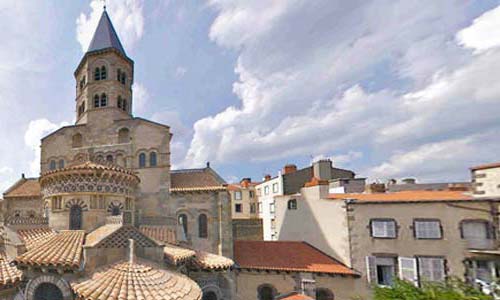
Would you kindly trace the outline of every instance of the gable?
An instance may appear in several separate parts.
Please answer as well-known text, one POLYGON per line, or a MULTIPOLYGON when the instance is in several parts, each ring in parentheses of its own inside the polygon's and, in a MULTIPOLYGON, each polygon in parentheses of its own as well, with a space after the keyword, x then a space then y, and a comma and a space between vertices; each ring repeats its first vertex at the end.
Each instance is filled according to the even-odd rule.
POLYGON ((86 247, 101 248, 129 248, 129 239, 133 239, 138 247, 162 247, 163 245, 142 233, 136 228, 130 225, 121 226, 121 225, 109 224, 100 227, 88 235, 87 240, 86 247))

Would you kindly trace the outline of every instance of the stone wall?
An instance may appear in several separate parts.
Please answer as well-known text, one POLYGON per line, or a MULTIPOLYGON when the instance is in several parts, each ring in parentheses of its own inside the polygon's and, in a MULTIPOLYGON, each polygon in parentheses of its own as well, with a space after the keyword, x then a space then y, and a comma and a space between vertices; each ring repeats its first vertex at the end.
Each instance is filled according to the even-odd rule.
POLYGON ((263 224, 262 219, 233 219, 232 223, 233 227, 233 240, 263 240, 263 224))

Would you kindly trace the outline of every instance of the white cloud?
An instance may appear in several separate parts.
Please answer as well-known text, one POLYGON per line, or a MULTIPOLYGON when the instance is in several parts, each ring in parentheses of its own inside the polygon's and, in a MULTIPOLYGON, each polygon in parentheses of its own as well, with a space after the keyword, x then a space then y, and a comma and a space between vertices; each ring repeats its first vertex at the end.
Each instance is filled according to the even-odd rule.
MULTIPOLYGON (((258 161, 289 158, 295 156, 340 155, 340 159, 352 160, 354 166, 358 158, 348 154, 353 151, 376 168, 365 168, 367 173, 400 168, 399 172, 416 170, 397 161, 405 153, 425 154, 428 145, 447 147, 455 140, 477 141, 471 137, 496 127, 500 97, 500 90, 493 80, 498 77, 498 54, 494 51, 474 56, 455 41, 455 36, 469 20, 470 3, 451 1, 427 2, 417 1, 320 1, 312 5, 303 1, 286 1, 273 4, 268 12, 260 8, 270 3, 264 0, 248 1, 211 0, 210 4, 219 12, 208 34, 218 45, 239 50, 239 55, 235 71, 239 77, 232 90, 240 98, 241 104, 200 120, 194 124, 194 134, 184 164, 189 166, 201 164, 206 161, 221 162, 236 162, 242 156, 258 161)), ((471 163, 478 160, 473 151, 467 151, 457 157, 471 163)), ((450 175, 445 164, 441 164, 441 175, 450 175)), ((434 165, 439 168, 438 159, 434 165)))
POLYGON ((34 157, 30 164, 30 171, 29 176, 38 176, 40 171, 40 162, 41 154, 40 152, 41 138, 53 131, 63 126, 70 125, 66 122, 59 124, 55 124, 46 119, 39 119, 30 121, 30 122, 24 136, 25 145, 29 147, 33 152, 34 157))
POLYGON ((133 89, 133 110, 134 114, 138 114, 140 115, 144 113, 145 113, 148 101, 149 101, 150 96, 148 91, 144 85, 138 82, 134 82, 133 89))
POLYGON ((478 53, 496 47, 500 46, 500 7, 490 10, 474 20, 473 24, 469 27, 464 29, 457 34, 457 38, 460 44, 466 47, 474 49, 478 53))
POLYGON ((181 78, 187 73, 187 69, 184 67, 180 66, 176 68, 175 72, 175 76, 177 79, 181 78))
MULTIPOLYGON (((108 0, 106 3, 108 13, 119 36, 122 43, 126 50, 132 49, 134 45, 142 36, 144 32, 144 19, 143 12, 144 0, 108 0)), ((83 52, 86 52, 94 33, 103 10, 103 2, 100 0, 92 0, 90 4, 91 12, 88 14, 81 13, 76 21, 77 29, 77 39, 81 45, 83 52)))

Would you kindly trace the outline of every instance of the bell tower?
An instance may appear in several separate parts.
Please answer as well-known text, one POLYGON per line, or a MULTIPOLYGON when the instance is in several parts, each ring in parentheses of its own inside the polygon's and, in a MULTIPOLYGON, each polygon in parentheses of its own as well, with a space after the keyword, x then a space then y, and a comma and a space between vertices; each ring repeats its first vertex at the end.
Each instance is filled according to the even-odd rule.
POLYGON ((127 56, 115 30, 106 9, 104 9, 93 37, 88 49, 74 73, 76 84, 76 124, 91 124, 96 122, 105 123, 130 118, 132 117, 132 87, 134 76, 134 61, 127 56))

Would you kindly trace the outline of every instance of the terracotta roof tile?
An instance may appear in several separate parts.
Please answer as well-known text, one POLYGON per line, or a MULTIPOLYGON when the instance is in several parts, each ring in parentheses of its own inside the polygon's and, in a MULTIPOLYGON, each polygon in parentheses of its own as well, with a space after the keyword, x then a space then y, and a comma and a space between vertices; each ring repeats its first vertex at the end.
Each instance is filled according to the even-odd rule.
POLYGON ((112 164, 103 164, 87 161, 80 164, 73 165, 60 169, 50 170, 42 174, 42 176, 63 172, 83 170, 94 170, 113 171, 127 174, 132 176, 136 176, 134 172, 128 169, 112 164))
POLYGON ((192 261, 199 267, 204 270, 221 270, 230 268, 234 265, 234 261, 229 258, 222 256, 203 251, 196 251, 196 255, 192 261))
POLYGON ((21 265, 45 267, 79 268, 82 255, 82 248, 85 236, 85 232, 80 230, 76 231, 70 230, 66 230, 59 233, 40 244, 33 249, 24 253, 16 258, 15 261, 17 265, 21 265))
POLYGON ((357 273, 330 256, 324 253, 305 242, 295 241, 234 241, 234 255, 236 263, 241 268, 263 270, 306 272, 351 275, 358 275, 357 273))
POLYGON ((8 259, 7 258, 4 253, 0 253, 0 289, 6 288, 10 286, 14 286, 20 282, 23 278, 23 272, 16 268, 18 267, 12 266, 11 266, 8 259))
POLYGON ((427 201, 431 202, 438 201, 454 201, 474 200, 474 198, 469 194, 462 191, 401 191, 397 192, 375 193, 347 193, 331 194, 327 197, 330 199, 352 199, 361 203, 366 202, 418 202, 427 201))
POLYGON ((494 168, 499 168, 500 166, 500 162, 496 162, 498 163, 492 163, 480 165, 472 167, 471 168, 472 171, 479 170, 494 168))
POLYGON ((175 230, 167 226, 153 225, 141 225, 139 228, 140 231, 147 236, 160 242, 172 244, 176 244, 176 234, 175 230))
POLYGON ((35 248, 40 244, 46 241, 52 237, 56 235, 56 234, 51 228, 45 227, 43 228, 37 228, 18 230, 17 233, 22 242, 24 242, 27 250, 29 251, 35 248))
POLYGON ((281 297, 277 299, 284 300, 315 300, 307 295, 301 294, 295 292, 283 297, 281 297))
POLYGON ((25 179, 23 178, 15 184, 9 189, 4 193, 4 197, 40 197, 41 193, 40 184, 37 178, 31 178, 25 179))
POLYGON ((210 168, 205 168, 203 169, 195 169, 175 170, 171 172, 171 191, 175 192, 204 191, 213 191, 222 190, 226 189, 226 185, 225 181, 210 168))
POLYGON ((71 284, 76 295, 80 298, 90 300, 98 300, 105 299, 110 300, 127 299, 188 300, 197 300, 201 299, 201 291, 198 285, 194 281, 183 275, 158 268, 150 263, 142 262, 131 263, 127 261, 117 263, 103 269, 94 273, 91 277, 80 282, 76 282, 71 284))
POLYGON ((195 251, 190 249, 177 246, 170 244, 166 244, 164 248, 164 255, 167 262, 173 265, 177 265, 178 264, 186 261, 192 258, 196 255, 195 251))

